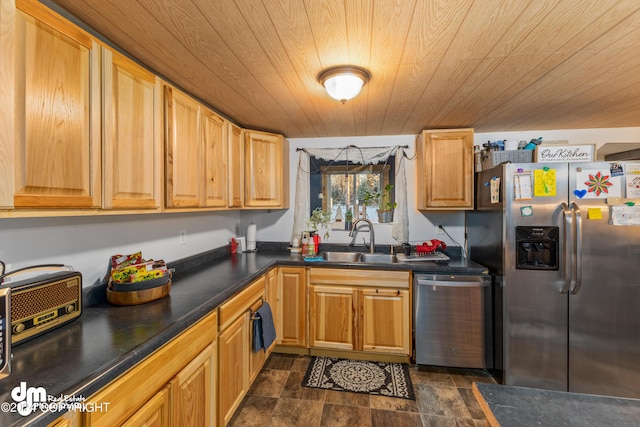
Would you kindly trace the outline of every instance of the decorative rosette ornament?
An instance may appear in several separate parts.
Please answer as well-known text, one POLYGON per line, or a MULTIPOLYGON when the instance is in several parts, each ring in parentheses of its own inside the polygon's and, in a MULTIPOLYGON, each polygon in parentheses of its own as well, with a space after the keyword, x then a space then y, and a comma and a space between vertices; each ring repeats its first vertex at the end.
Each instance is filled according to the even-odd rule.
POLYGON ((609 175, 605 175, 598 171, 596 175, 589 174, 589 180, 583 183, 588 187, 588 193, 595 193, 596 196, 599 196, 603 193, 609 193, 608 188, 613 185, 609 180, 609 175))

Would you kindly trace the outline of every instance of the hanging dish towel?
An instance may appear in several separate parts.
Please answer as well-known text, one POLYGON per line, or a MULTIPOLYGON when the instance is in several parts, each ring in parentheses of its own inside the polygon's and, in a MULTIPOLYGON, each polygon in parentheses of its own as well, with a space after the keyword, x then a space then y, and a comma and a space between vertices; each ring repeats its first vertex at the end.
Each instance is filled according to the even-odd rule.
POLYGON ((261 350, 269 348, 276 338, 275 328, 271 309, 268 303, 264 302, 254 315, 253 328, 253 351, 257 352, 261 350))

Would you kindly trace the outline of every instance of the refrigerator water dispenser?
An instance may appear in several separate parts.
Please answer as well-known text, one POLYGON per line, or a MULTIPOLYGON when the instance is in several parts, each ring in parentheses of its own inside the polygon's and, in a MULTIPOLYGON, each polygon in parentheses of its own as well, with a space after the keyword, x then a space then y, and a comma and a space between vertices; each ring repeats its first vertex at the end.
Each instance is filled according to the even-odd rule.
POLYGON ((516 269, 537 270, 559 270, 559 227, 542 227, 516 226, 516 269))

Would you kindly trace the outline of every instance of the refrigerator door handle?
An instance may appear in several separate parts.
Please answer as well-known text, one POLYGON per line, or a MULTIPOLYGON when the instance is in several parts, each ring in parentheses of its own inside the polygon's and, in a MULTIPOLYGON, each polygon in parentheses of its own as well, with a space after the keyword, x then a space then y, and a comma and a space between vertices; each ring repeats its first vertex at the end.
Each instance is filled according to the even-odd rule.
POLYGON ((573 257, 573 252, 572 223, 573 213, 567 204, 563 202, 561 206, 563 212, 564 222, 564 233, 565 249, 563 255, 563 263, 565 279, 560 293, 565 294, 569 292, 571 288, 573 257))
POLYGON ((582 218, 580 209, 576 203, 572 201, 571 208, 574 213, 576 219, 574 260, 575 260, 574 271, 575 280, 572 284, 571 289, 571 293, 574 294, 578 293, 581 287, 582 283, 581 261, 582 255, 582 218))

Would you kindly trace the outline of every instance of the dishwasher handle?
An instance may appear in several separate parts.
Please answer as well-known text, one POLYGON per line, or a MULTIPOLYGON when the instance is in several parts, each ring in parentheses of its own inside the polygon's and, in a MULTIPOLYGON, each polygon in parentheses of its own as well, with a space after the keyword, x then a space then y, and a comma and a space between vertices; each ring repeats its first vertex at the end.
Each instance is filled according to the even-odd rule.
POLYGON ((481 287, 485 287, 489 286, 489 281, 481 278, 474 278, 471 280, 458 280, 462 278, 451 279, 450 277, 445 277, 441 278, 437 278, 429 279, 417 278, 415 283, 419 286, 447 287, 463 287, 468 288, 481 287))

